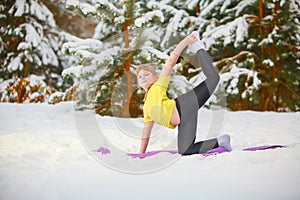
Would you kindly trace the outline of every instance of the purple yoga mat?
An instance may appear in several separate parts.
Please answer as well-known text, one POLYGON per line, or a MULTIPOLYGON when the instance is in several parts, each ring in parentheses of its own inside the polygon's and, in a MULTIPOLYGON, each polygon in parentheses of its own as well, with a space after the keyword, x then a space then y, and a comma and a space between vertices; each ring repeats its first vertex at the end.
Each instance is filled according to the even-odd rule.
POLYGON ((209 156, 218 154, 228 152, 225 148, 221 147, 217 147, 219 148, 215 148, 213 149, 208 151, 208 152, 204 153, 200 154, 204 156, 209 156))
POLYGON ((265 145, 261 146, 258 146, 254 147, 244 148, 243 151, 252 151, 263 150, 270 149, 281 148, 285 148, 288 146, 280 145, 265 145))
MULTIPOLYGON (((151 151, 144 153, 141 154, 137 153, 128 153, 127 155, 132 157, 133 158, 143 158, 155 155, 161 153, 167 153, 174 154, 178 154, 178 151, 176 150, 154 150, 156 151, 151 151)), ((264 145, 260 146, 250 147, 242 149, 244 151, 254 151, 271 149, 280 148, 285 148, 288 146, 280 145, 264 145)), ((200 155, 208 157, 206 156, 209 156, 219 154, 227 152, 227 150, 222 147, 220 147, 213 149, 208 151, 208 152, 200 154, 200 155)), ((103 154, 103 155, 111 153, 109 149, 104 147, 101 147, 96 150, 93 151, 95 151, 103 154)))
POLYGON ((111 153, 109 149, 104 147, 101 147, 96 150, 94 150, 94 151, 104 154, 102 155, 109 154, 111 153))
POLYGON ((155 151, 151 151, 144 153, 140 154, 138 153, 132 153, 126 154, 134 158, 143 158, 154 155, 160 153, 165 152, 173 154, 177 154, 179 152, 175 150, 159 150, 155 151))

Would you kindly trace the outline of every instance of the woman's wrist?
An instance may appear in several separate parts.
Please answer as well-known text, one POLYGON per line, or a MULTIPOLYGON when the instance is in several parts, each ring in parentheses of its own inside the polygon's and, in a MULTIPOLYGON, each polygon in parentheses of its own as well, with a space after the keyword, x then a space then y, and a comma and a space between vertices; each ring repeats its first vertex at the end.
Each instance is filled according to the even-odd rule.
POLYGON ((185 41, 186 37, 185 39, 178 43, 178 44, 171 54, 173 54, 179 56, 180 56, 182 52, 188 45, 189 44, 185 41))

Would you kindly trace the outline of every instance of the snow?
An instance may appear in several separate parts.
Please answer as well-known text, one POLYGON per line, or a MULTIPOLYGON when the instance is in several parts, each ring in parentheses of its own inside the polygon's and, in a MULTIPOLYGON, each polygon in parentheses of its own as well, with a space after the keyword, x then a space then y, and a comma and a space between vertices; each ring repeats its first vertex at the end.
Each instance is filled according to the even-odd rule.
POLYGON ((164 17, 162 12, 160 11, 151 11, 149 12, 148 12, 144 15, 143 16, 136 19, 135 19, 134 23, 136 27, 142 27, 142 25, 150 21, 155 17, 158 17, 161 22, 165 21, 164 20, 164 17))
POLYGON ((121 24, 126 22, 126 20, 124 16, 119 16, 115 18, 114 21, 116 23, 121 24))
POLYGON ((84 66, 72 66, 68 68, 63 70, 62 74, 63 78, 65 76, 73 76, 77 78, 79 78, 80 74, 81 71, 84 66))
POLYGON ((31 4, 30 9, 30 13, 37 17, 39 20, 43 21, 47 21, 48 25, 52 26, 50 27, 55 27, 56 25, 53 14, 51 12, 44 4, 41 4, 35 1, 31 1, 30 4, 31 4))
POLYGON ((110 33, 116 31, 116 27, 114 25, 110 24, 105 24, 104 22, 100 21, 97 25, 94 31, 93 39, 98 39, 100 40, 110 33))
POLYGON ((266 59, 262 61, 263 64, 268 66, 273 67, 274 66, 274 62, 270 59, 266 59))
POLYGON ((10 62, 10 63, 7 68, 9 69, 7 70, 14 71, 18 70, 19 66, 21 69, 23 66, 22 62, 21 64, 21 60, 20 56, 16 57, 10 62))
POLYGON ((16 0, 15 4, 13 5, 9 11, 9 14, 14 14, 15 17, 20 17, 25 14, 30 14, 37 17, 39 20, 43 21, 47 21, 47 22, 51 27, 55 27, 56 26, 55 21, 53 15, 49 9, 44 5, 32 0, 28 2, 29 1, 21 0, 16 0))
POLYGON ((66 3, 67 6, 78 6, 79 2, 79 0, 67 0, 66 3))
POLYGON ((85 15, 102 15, 104 13, 97 13, 99 8, 103 8, 104 7, 115 17, 121 16, 123 12, 122 9, 119 9, 116 7, 111 3, 106 0, 95 0, 84 2, 86 1, 72 0, 67 0, 66 2, 66 6, 69 7, 73 7, 78 9, 85 15))
POLYGON ((176 13, 176 11, 179 11, 177 9, 172 6, 168 5, 169 4, 165 2, 161 2, 149 1, 147 4, 147 8, 152 9, 154 9, 161 8, 159 9, 164 10, 169 13, 176 13))
POLYGON ((203 35, 203 41, 205 42, 206 46, 208 49, 216 42, 218 38, 224 38, 224 42, 223 45, 226 46, 232 42, 234 41, 234 46, 237 47, 239 43, 244 41, 244 40, 248 35, 248 24, 246 20, 246 19, 245 15, 244 17, 239 17, 235 19, 235 20, 224 25, 221 25, 213 29, 209 30, 206 31, 203 35))
POLYGON ((73 53, 80 50, 91 50, 98 51, 102 49, 103 47, 103 43, 100 41, 96 39, 81 39, 74 36, 73 36, 69 38, 69 42, 64 43, 62 47, 65 52, 67 49, 72 53, 73 53))
POLYGON ((14 6, 9 10, 9 14, 11 14, 15 11, 12 10, 16 9, 14 16, 17 17, 22 16, 25 10, 25 13, 28 13, 29 9, 28 5, 26 3, 25 5, 25 0, 18 0, 14 6))
MULTIPOLYGON (((204 1, 206 5, 205 7, 203 4, 203 8, 200 14, 202 16, 206 16, 210 14, 213 9, 218 7, 219 6, 223 3, 223 0, 215 0, 217 1, 213 1, 207 6, 208 1, 204 1)), ((226 6, 226 1, 225 4, 226 6)), ((200 6, 201 8, 201 3, 200 6)))
MULTIPOLYGON (((221 84, 223 84, 229 81, 230 81, 230 83, 227 88, 226 91, 226 93, 231 94, 238 94, 239 91, 237 87, 236 87, 238 83, 238 78, 239 78, 241 74, 243 74, 247 75, 247 79, 253 78, 253 82, 252 85, 244 85, 248 88, 243 92, 248 92, 251 94, 253 90, 254 89, 259 88, 257 87, 261 84, 261 80, 258 77, 258 72, 254 71, 244 68, 240 68, 235 65, 237 64, 233 64, 229 72, 222 73, 220 76, 221 76, 221 84)), ((248 84, 247 82, 244 84, 248 84)))
POLYGON ((248 0, 246 1, 240 1, 238 5, 236 7, 237 11, 236 9, 236 16, 240 16, 244 10, 246 8, 254 4, 255 4, 256 0, 248 0))
POLYGON ((168 57, 168 55, 150 46, 149 47, 145 47, 145 51, 146 50, 150 52, 160 59, 167 59, 168 57))
POLYGON ((32 47, 30 43, 22 42, 20 43, 19 44, 17 48, 17 50, 24 50, 29 49, 29 51, 32 47))
POLYGON ((115 3, 112 3, 107 0, 93 0, 94 5, 96 2, 98 8, 99 7, 105 7, 111 12, 115 15, 113 16, 118 16, 122 15, 124 11, 123 9, 124 8, 120 9, 113 4, 115 3))
POLYGON ((46 64, 50 64, 54 66, 58 66, 59 64, 58 58, 57 57, 55 53, 52 48, 49 48, 49 44, 44 42, 42 42, 39 47, 40 52, 42 59, 43 64, 48 65, 46 64))
POLYGON ((86 15, 90 13, 95 13, 96 12, 96 8, 93 6, 87 3, 81 3, 80 6, 80 8, 84 15, 85 14, 86 15))
POLYGON ((51 94, 48 101, 48 102, 52 103, 50 102, 54 102, 58 99, 64 99, 65 95, 65 93, 63 92, 56 92, 52 94, 51 94))
POLYGON ((27 78, 30 83, 31 88, 32 87, 40 85, 43 87, 46 87, 46 83, 44 81, 45 78, 41 76, 33 75, 31 75, 27 78))
POLYGON ((25 39, 27 42, 32 44, 34 46, 32 47, 37 47, 40 43, 41 42, 41 38, 42 34, 41 36, 32 25, 28 23, 27 23, 20 25, 21 29, 23 27, 25 27, 26 31, 26 34, 25 39))
MULTIPOLYGON (((251 199, 284 199, 295 200, 300 198, 300 136, 299 127, 300 113, 255 112, 251 111, 235 112, 225 111, 223 123, 221 132, 231 133, 233 152, 209 157, 195 155, 184 157, 165 153, 144 159, 135 159, 128 156, 118 157, 112 146, 116 145, 122 150, 137 150, 139 146, 139 137, 143 119, 122 119, 97 116, 92 111, 74 111, 72 102, 53 105, 43 104, 0 104, 0 190, 0 199, 42 199, 46 200, 59 199, 134 199, 142 195, 144 199, 251 199), (92 134, 94 127, 96 121, 96 131, 106 133, 106 143, 115 142, 110 146, 111 154, 104 155, 94 152, 88 148, 90 144, 100 148, 103 141, 95 140, 92 134), (169 163, 148 173, 134 174, 129 170, 122 173, 116 166, 131 164, 140 170, 144 167, 158 166, 166 159, 169 163), (242 152, 242 148, 266 144, 278 144, 289 145, 289 148, 252 152, 242 152), (90 139, 91 144, 84 143, 90 139), (108 165, 105 161, 113 161, 108 165), (124 134, 131 132, 132 136, 124 134)), ((206 138, 206 132, 209 127, 212 116, 219 111, 213 110, 201 109, 199 113, 199 139, 206 138)), ((167 141, 176 139, 176 129, 152 138, 149 149, 161 148, 167 141)))

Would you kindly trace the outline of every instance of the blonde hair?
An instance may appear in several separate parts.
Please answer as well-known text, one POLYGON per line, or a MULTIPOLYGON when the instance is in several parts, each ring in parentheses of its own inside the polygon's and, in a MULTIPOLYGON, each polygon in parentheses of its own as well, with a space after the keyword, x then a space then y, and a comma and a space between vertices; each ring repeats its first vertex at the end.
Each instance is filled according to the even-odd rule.
POLYGON ((135 71, 136 75, 138 75, 141 70, 148 71, 152 73, 153 75, 157 75, 157 72, 156 72, 154 67, 148 64, 142 64, 138 66, 135 71))

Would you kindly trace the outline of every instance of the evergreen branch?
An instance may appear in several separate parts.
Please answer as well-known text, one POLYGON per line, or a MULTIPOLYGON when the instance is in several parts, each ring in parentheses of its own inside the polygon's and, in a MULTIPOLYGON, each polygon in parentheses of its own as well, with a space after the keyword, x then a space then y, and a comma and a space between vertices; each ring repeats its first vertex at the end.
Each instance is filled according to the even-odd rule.
POLYGON ((97 3, 100 8, 100 5, 103 9, 104 8, 114 14, 114 16, 121 16, 122 14, 121 9, 118 8, 111 3, 107 1, 99 0, 97 3))
POLYGON ((259 23, 259 19, 258 16, 254 15, 248 15, 245 17, 246 19, 249 24, 253 24, 254 25, 259 23))
MULTIPOLYGON (((112 21, 112 23, 116 23, 118 22, 117 18, 122 17, 120 16, 124 17, 122 11, 116 7, 111 3, 110 3, 107 1, 98 1, 96 5, 97 10, 100 17, 108 21, 112 21)), ((125 20, 126 22, 126 19, 125 20)))
POLYGON ((67 2, 67 8, 74 10, 78 12, 82 15, 86 17, 91 16, 97 18, 101 17, 100 18, 100 19, 106 21, 104 20, 114 23, 116 23, 116 19, 117 19, 122 16, 123 16, 121 9, 118 8, 111 3, 110 2, 101 0, 102 1, 98 1, 93 5, 90 3, 86 2, 78 3, 80 2, 73 3, 75 2, 67 2))
POLYGON ((232 57, 225 58, 221 60, 216 62, 216 67, 219 69, 221 69, 223 66, 231 64, 236 60, 239 60, 249 55, 253 56, 255 59, 259 59, 259 58, 255 53, 248 51, 243 51, 241 52, 236 55, 232 57))
POLYGON ((286 42, 282 42, 284 46, 286 46, 288 50, 289 51, 293 53, 297 58, 299 58, 299 54, 298 53, 296 53, 300 51, 300 47, 290 44, 286 42))
POLYGON ((168 13, 175 13, 179 10, 174 7, 161 2, 149 2, 147 5, 148 8, 156 10, 158 9, 166 11, 168 13))
POLYGON ((287 84, 280 80, 277 81, 282 84, 284 86, 298 98, 300 99, 300 95, 295 91, 287 85, 287 84))

